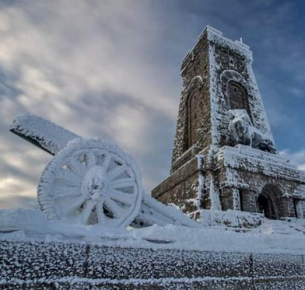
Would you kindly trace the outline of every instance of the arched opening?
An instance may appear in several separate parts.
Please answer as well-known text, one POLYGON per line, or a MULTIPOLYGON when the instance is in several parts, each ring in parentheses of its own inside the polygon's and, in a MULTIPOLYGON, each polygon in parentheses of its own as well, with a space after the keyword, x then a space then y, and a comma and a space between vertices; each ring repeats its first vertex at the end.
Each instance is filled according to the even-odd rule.
POLYGON ((187 149, 191 147, 193 145, 198 141, 198 132, 201 128, 202 124, 203 112, 203 107, 202 98, 201 94, 197 91, 191 94, 190 93, 187 103, 187 134, 186 139, 187 149))
POLYGON ((266 218, 273 219, 279 219, 283 216, 281 206, 282 208, 281 196, 281 192, 279 188, 277 186, 269 184, 264 187, 262 191, 257 200, 258 204, 259 211, 264 214, 266 218))

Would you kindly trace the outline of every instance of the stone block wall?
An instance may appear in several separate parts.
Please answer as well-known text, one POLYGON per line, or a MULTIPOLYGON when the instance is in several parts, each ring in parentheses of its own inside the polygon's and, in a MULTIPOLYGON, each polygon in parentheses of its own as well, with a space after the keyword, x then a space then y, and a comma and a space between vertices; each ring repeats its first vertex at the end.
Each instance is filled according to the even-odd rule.
MULTIPOLYGON (((177 122, 176 133, 174 144, 172 160, 172 165, 186 151, 192 146, 196 144, 201 149, 205 148, 211 144, 211 114, 210 110, 211 106, 209 94, 210 94, 209 75, 209 57, 208 53, 209 49, 209 45, 207 37, 207 31, 205 31, 198 41, 196 45, 190 53, 185 58, 182 63, 181 70, 181 74, 183 81, 177 122)), ((176 169, 172 167, 171 173, 176 169)))
POLYGON ((0 244, 0 289, 231 289, 305 289, 304 260, 304 255, 280 254, 238 253, 197 251, 174 249, 157 249, 110 247, 87 244, 43 242, 6 241, 2 240, 0 244))
POLYGON ((292 166, 280 156, 276 155, 239 145, 237 148, 227 147, 222 148, 215 158, 215 168, 218 173, 218 177, 220 189, 220 196, 223 210, 234 209, 233 190, 238 190, 240 202, 240 209, 244 211, 253 212, 260 212, 258 199, 260 195, 267 197, 271 202, 274 209, 275 218, 288 217, 296 217, 296 206, 297 200, 296 191, 304 182, 304 174, 296 168, 292 166))
POLYGON ((192 212, 198 209, 196 205, 195 201, 197 197, 198 189, 198 178, 199 172, 197 162, 197 158, 195 157, 185 164, 172 174, 165 180, 152 190, 152 196, 162 203, 167 204, 174 204, 180 208, 184 212, 192 212))

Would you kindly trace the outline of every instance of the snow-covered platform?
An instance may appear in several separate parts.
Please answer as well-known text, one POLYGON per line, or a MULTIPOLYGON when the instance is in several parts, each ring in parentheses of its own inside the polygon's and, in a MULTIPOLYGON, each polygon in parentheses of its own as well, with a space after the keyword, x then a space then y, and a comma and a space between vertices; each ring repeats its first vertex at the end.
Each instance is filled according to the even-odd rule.
POLYGON ((206 229, 194 229, 178 226, 169 225, 164 227, 156 226, 144 229, 126 231, 126 233, 105 233, 105 238, 89 235, 83 237, 77 236, 76 231, 65 234, 50 235, 35 231, 20 231, 0 234, 0 289, 153 289, 201 289, 305 289, 305 251, 304 247, 305 237, 301 230, 285 235, 285 227, 281 226, 281 232, 271 223, 258 230, 260 231, 240 234, 229 230, 206 229))

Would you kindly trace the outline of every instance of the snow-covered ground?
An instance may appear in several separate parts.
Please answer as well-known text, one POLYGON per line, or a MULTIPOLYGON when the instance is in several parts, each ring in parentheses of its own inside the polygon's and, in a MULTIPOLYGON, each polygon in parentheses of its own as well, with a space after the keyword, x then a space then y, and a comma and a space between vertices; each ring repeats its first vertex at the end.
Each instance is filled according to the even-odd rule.
POLYGON ((63 242, 71 243, 94 244, 117 247, 152 248, 210 251, 256 253, 280 253, 305 254, 305 221, 294 219, 290 221, 276 221, 265 219, 262 225, 252 230, 237 232, 232 228, 220 227, 209 227, 205 226, 194 228, 182 226, 171 225, 161 226, 155 225, 150 227, 138 229, 129 228, 126 230, 109 229, 92 226, 72 225, 56 222, 50 222, 46 220, 41 212, 32 210, 12 210, 0 211, 0 240, 26 241, 63 242), (5 224, 14 224, 15 227, 5 227, 5 224))

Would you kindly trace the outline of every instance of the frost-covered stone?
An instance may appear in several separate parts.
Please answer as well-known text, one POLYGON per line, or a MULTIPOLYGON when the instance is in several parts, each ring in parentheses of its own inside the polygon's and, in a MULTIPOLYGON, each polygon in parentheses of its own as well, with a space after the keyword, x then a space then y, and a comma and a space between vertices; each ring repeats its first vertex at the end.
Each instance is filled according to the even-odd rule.
POLYGON ((304 234, 295 230, 295 235, 275 234, 266 234, 266 231, 240 234, 229 230, 209 229, 204 228, 196 229, 168 225, 164 227, 155 226, 148 228, 135 230, 123 239, 114 238, 104 239, 92 239, 67 237, 63 234, 49 235, 42 232, 24 232, 0 233, 0 289, 105 289, 111 288, 130 289, 149 289, 153 288, 170 289, 252 289, 266 287, 263 289, 290 289, 292 285, 298 285, 297 289, 304 289, 304 234))
POLYGON ((240 41, 233 41, 223 36, 221 32, 208 26, 199 37, 195 46, 185 57, 181 65, 182 86, 172 160, 171 175, 155 188, 152 192, 153 196, 166 204, 174 204, 194 218, 202 221, 201 215, 202 209, 217 210, 239 210, 254 213, 264 213, 267 218, 278 219, 285 217, 293 217, 304 218, 305 208, 305 184, 302 172, 292 166, 282 157, 278 155, 263 104, 252 68, 253 57, 249 46, 240 41), (197 167, 197 156, 203 156, 204 165, 197 167))
POLYGON ((255 148, 272 153, 276 153, 276 150, 272 143, 270 139, 253 126, 249 116, 245 109, 237 109, 233 110, 228 111, 230 121, 228 126, 231 139, 236 145, 239 144, 248 145, 255 148))

